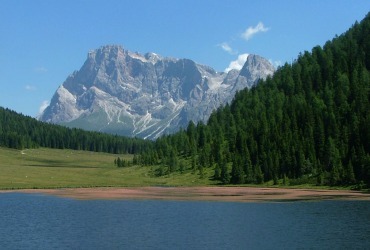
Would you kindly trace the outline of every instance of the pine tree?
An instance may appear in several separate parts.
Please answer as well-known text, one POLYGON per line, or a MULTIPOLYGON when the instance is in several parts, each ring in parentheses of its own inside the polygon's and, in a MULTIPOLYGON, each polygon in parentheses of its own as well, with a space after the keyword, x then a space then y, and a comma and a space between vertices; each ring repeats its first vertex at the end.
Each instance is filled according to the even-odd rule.
POLYGON ((264 175, 261 169, 260 165, 256 165, 254 171, 255 178, 256 180, 256 184, 263 184, 264 182, 264 175))
POLYGON ((214 177, 213 175, 214 180, 221 180, 221 169, 218 163, 215 163, 214 177))
POLYGON ((221 167, 220 179, 223 184, 227 184, 230 183, 230 175, 228 171, 228 168, 227 163, 228 162, 224 161, 221 167))
POLYGON ((116 161, 117 165, 117 167, 121 167, 122 162, 121 161, 120 157, 118 157, 116 161))
POLYGON ((345 169, 344 177, 346 185, 347 184, 354 184, 356 179, 355 178, 352 162, 351 160, 350 160, 346 168, 345 169))
POLYGON ((245 183, 245 176, 242 165, 241 161, 239 158, 237 159, 234 158, 232 165, 231 178, 230 182, 233 184, 241 184, 245 183))

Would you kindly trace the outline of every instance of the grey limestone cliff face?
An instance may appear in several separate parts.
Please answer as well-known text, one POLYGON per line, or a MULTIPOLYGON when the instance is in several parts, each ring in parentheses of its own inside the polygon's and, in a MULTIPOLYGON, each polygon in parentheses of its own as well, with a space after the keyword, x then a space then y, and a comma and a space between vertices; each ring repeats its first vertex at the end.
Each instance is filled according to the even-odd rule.
POLYGON ((198 64, 191 60, 162 57, 154 53, 148 53, 144 55, 126 50, 119 46, 104 46, 96 50, 89 52, 86 60, 81 69, 72 73, 57 90, 51 100, 50 104, 38 118, 43 121, 91 130, 123 135, 154 139, 164 134, 178 131, 181 127, 185 128, 189 122, 207 121, 212 111, 216 109, 221 105, 231 101, 237 91, 254 85, 258 80, 274 73, 274 67, 265 59, 256 55, 249 55, 247 61, 241 70, 232 70, 227 73, 219 73, 210 67, 198 64))

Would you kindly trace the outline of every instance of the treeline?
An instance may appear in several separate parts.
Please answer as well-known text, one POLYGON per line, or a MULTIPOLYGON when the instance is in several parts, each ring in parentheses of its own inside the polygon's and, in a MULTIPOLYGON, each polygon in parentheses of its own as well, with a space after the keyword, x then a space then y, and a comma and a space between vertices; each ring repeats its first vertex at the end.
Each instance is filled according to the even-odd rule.
POLYGON ((211 115, 207 125, 190 123, 187 129, 173 135, 162 137, 155 142, 155 147, 141 156, 141 163, 165 166, 168 172, 177 171, 179 159, 184 159, 191 163, 191 167, 200 171, 204 168, 214 168, 214 178, 226 184, 259 183, 273 180, 275 184, 280 180, 289 181, 294 184, 309 183, 332 185, 370 184, 370 14, 360 23, 356 23, 346 33, 327 42, 323 47, 317 46, 310 51, 300 54, 295 62, 280 67, 272 77, 260 82, 250 90, 246 89, 237 93, 232 103, 219 109, 211 115))
POLYGON ((138 165, 140 163, 138 162, 139 156, 135 155, 134 155, 132 160, 129 160, 118 157, 115 159, 114 160, 114 165, 118 167, 129 167, 134 165, 138 165))
POLYGON ((135 138, 130 138, 95 132, 91 132, 80 129, 71 128, 40 122, 33 118, 0 107, 0 146, 18 149, 43 147, 61 149, 69 149, 111 153, 120 154, 137 154, 148 150, 152 150, 153 146, 153 142, 135 138))

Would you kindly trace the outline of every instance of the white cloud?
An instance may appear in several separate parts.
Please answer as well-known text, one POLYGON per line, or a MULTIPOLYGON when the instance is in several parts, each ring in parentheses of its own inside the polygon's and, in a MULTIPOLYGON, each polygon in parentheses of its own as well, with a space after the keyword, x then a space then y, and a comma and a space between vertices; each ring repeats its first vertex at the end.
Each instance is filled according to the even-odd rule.
POLYGON ((282 61, 278 60, 275 60, 269 59, 269 62, 276 68, 277 68, 283 65, 282 61))
POLYGON ((48 69, 42 66, 34 68, 34 71, 38 73, 45 73, 49 70, 48 69))
POLYGON ((36 87, 31 85, 26 85, 25 88, 25 90, 30 91, 32 91, 36 90, 36 87))
POLYGON ((46 100, 42 102, 39 108, 38 116, 40 116, 47 107, 49 106, 50 102, 47 100, 46 100))
POLYGON ((218 45, 225 51, 231 54, 234 54, 235 53, 233 49, 232 49, 228 43, 224 42, 218 45))
POLYGON ((245 53, 247 54, 240 54, 236 60, 235 61, 231 61, 229 65, 225 70, 226 73, 233 69, 241 70, 248 58, 249 54, 245 53))
POLYGON ((248 41, 249 40, 256 34, 262 32, 266 32, 271 28, 264 27, 264 24, 261 22, 260 22, 254 27, 251 26, 246 29, 245 32, 242 33, 242 38, 248 41))

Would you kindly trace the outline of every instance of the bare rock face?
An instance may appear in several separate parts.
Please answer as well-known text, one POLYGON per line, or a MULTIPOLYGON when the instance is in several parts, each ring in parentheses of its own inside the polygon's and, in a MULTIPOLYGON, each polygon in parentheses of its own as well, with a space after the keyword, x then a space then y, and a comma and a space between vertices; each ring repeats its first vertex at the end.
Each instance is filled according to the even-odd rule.
POLYGON ((50 104, 38 118, 43 121, 91 130, 111 133, 115 134, 153 139, 157 138, 163 134, 175 132, 181 128, 185 128, 189 122, 207 121, 212 111, 216 109, 221 105, 231 101, 237 91, 254 85, 258 80, 274 73, 274 67, 265 59, 256 55, 249 55, 247 61, 241 70, 232 70, 227 73, 219 73, 210 67, 198 64, 188 59, 165 58, 153 53, 141 54, 125 50, 120 46, 104 46, 96 50, 89 52, 87 59, 81 69, 70 75, 58 89, 52 98, 50 104))

